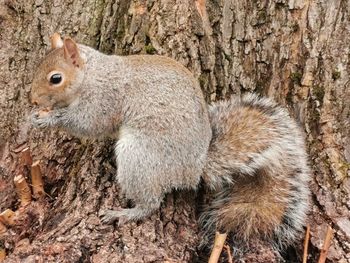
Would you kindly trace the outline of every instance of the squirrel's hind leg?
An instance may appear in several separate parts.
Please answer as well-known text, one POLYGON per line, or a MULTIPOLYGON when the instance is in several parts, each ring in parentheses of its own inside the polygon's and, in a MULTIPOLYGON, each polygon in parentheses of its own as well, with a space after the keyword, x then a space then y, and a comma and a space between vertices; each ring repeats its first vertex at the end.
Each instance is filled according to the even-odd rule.
POLYGON ((120 213, 122 211, 113 210, 109 210, 110 209, 106 210, 101 210, 99 214, 100 218, 101 218, 101 222, 105 224, 111 224, 115 222, 121 216, 120 213))
POLYGON ((160 207, 160 201, 159 203, 151 205, 150 204, 144 205, 141 204, 137 205, 133 208, 114 210, 104 210, 100 212, 100 214, 101 222, 107 224, 111 224, 115 222, 118 218, 118 224, 119 226, 124 224, 130 221, 136 221, 144 218, 148 216, 155 210, 160 207))

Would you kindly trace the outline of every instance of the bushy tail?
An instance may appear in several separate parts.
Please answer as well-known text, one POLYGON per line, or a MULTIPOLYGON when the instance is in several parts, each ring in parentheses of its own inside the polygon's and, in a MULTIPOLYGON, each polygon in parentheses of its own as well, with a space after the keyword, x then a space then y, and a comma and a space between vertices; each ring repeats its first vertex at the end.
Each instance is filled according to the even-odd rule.
POLYGON ((208 187, 213 191, 213 197, 211 203, 200 219, 205 232, 205 237, 211 236, 216 229, 230 233, 234 236, 236 244, 247 243, 252 237, 256 237, 273 241, 277 248, 281 248, 292 243, 296 236, 302 229, 307 213, 309 193, 308 182, 310 173, 308 168, 303 136, 296 124, 289 116, 287 112, 271 100, 266 98, 259 98, 254 95, 250 94, 240 98, 232 98, 227 101, 214 104, 210 109, 210 116, 213 135, 203 178, 208 187))

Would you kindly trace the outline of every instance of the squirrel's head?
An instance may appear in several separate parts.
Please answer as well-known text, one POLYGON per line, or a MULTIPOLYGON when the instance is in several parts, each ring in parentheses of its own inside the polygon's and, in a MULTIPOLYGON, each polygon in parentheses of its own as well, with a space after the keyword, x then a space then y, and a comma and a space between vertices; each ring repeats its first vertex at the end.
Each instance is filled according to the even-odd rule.
POLYGON ((70 38, 65 38, 62 40, 59 34, 55 33, 51 38, 51 51, 46 56, 40 64, 36 72, 32 83, 31 92, 31 102, 39 107, 52 108, 60 108, 68 106, 72 101, 78 97, 79 89, 82 82, 84 62, 80 55, 78 45, 70 38))

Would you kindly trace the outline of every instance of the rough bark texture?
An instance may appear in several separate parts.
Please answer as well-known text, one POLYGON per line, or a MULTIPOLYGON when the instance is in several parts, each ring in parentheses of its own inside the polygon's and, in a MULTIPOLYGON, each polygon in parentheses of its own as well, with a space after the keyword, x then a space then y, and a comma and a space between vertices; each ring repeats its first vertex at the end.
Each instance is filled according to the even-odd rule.
MULTIPOLYGON (((168 196, 159 212, 143 222, 129 224, 122 227, 101 225, 97 215, 99 210, 124 205, 125 201, 118 198, 118 188, 114 181, 115 167, 112 141, 96 142, 78 140, 58 131, 44 132, 31 129, 26 117, 30 109, 28 96, 35 67, 48 49, 50 35, 55 31, 74 37, 77 41, 94 47, 106 53, 128 54, 143 53, 155 53, 173 57, 190 69, 199 80, 208 101, 224 98, 230 94, 251 91, 270 96, 288 108, 291 114, 298 119, 306 131, 311 163, 314 173, 312 184, 313 200, 311 218, 311 241, 310 262, 316 262, 328 224, 334 229, 335 234, 328 258, 330 262, 350 262, 350 176, 349 172, 350 162, 350 60, 350 2, 343 0, 195 0, 71 0, 67 1, 19 0, 0 0, 0 209, 17 209, 18 203, 13 184, 13 177, 24 171, 19 163, 19 151, 28 145, 32 149, 34 160, 42 160, 47 198, 26 208, 26 212, 18 226, 10 230, 7 236, 0 238, 0 246, 6 246, 8 262, 205 262, 205 253, 198 250, 199 236, 197 217, 200 196, 194 199, 195 193, 175 193, 168 196)), ((255 244, 256 254, 246 255, 246 262, 273 262, 275 257, 266 247, 255 244)), ((298 256, 289 262, 301 262, 298 256)))

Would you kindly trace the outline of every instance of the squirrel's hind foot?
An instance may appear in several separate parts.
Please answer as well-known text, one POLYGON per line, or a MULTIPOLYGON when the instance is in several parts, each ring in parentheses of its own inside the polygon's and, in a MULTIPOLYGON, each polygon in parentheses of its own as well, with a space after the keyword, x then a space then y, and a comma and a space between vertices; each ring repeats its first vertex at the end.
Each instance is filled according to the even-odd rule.
POLYGON ((144 208, 141 206, 136 206, 136 207, 128 209, 110 210, 102 210, 99 214, 102 223, 107 224, 113 224, 118 218, 118 226, 121 226, 130 221, 134 221, 142 219, 147 216, 152 212, 152 210, 144 208))
POLYGON ((123 214, 123 210, 127 210, 129 209, 114 210, 110 210, 106 209, 108 210, 102 210, 99 214, 100 219, 103 224, 112 224, 117 220, 118 220, 118 224, 119 226, 123 225, 128 221, 129 221, 127 217, 123 214))

